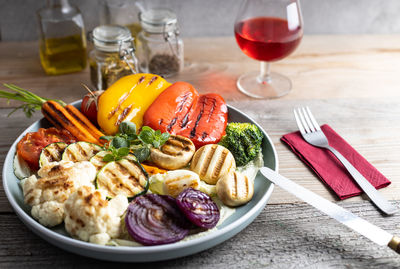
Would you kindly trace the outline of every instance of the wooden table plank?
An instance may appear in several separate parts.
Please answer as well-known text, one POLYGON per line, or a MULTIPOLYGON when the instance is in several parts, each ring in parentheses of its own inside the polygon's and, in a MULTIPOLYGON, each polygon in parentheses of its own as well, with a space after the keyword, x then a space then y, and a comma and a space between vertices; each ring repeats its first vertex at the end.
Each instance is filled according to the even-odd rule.
MULTIPOLYGON (((400 68, 400 35, 382 35, 378 36, 368 35, 318 35, 304 37, 302 42, 294 54, 283 60, 272 64, 272 71, 279 72, 290 77, 293 83, 293 91, 288 95, 278 100, 292 100, 330 98, 364 98, 399 97, 400 76, 397 75, 400 68)), ((259 69, 259 63, 243 54, 232 37, 215 37, 211 38, 191 38, 185 39, 185 55, 186 67, 183 73, 169 81, 182 80, 190 82, 201 92, 218 92, 228 100, 251 100, 236 89, 236 78, 245 72, 259 69)), ((52 98, 60 98, 70 102, 81 98, 85 91, 80 84, 85 83, 90 85, 88 68, 83 72, 58 76, 46 76, 40 66, 38 53, 37 42, 0 42, 0 82, 15 83, 23 87, 32 89, 40 95, 52 98)), ((5 101, 0 101, 1 106, 5 107, 5 101)))
MULTIPOLYGON (((293 204, 267 206, 256 220, 239 234, 227 241, 211 249, 184 258, 148 264, 134 264, 141 268, 214 268, 218 269, 233 268, 366 268, 400 268, 400 262, 396 253, 386 247, 380 247, 334 221, 307 205, 293 204)), ((69 268, 76 268, 120 266, 130 266, 127 264, 115 264, 78 256, 61 250, 38 237, 31 232, 19 221, 15 215, 5 214, 0 214, 0 231, 4 236, 0 245, 0 268, 7 268, 58 267, 69 268)), ((400 222, 400 215, 384 218, 379 214, 373 206, 366 202, 348 203, 338 203, 375 224, 392 232, 400 233, 400 227, 394 224, 400 222)))

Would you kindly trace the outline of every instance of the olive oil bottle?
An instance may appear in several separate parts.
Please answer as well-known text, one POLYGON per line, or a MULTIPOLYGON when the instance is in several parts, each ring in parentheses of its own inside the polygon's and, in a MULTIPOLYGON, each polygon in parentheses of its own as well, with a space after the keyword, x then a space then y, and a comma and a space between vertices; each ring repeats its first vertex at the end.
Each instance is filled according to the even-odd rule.
POLYGON ((50 75, 56 75, 80 71, 86 67, 86 39, 82 15, 77 7, 71 6, 67 0, 48 0, 46 7, 38 11, 37 15, 39 19, 40 37, 39 45, 41 64, 46 73, 50 75))

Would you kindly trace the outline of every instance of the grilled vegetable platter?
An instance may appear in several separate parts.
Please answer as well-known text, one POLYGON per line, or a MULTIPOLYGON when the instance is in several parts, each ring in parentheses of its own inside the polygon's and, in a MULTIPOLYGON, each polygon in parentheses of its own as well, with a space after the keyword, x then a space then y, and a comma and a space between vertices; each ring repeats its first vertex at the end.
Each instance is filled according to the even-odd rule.
MULTIPOLYGON (((20 108, 29 116, 36 110, 41 110, 45 119, 21 135, 10 150, 14 179, 18 186, 18 211, 28 212, 38 230, 46 229, 66 234, 75 239, 106 247, 139 249, 176 243, 181 244, 219 235, 219 240, 225 237, 218 233, 230 226, 238 232, 256 216, 266 204, 272 188, 255 180, 259 168, 265 165, 278 169, 274 147, 260 127, 235 109, 228 107, 223 98, 215 93, 199 94, 193 86, 185 82, 170 83, 161 77, 153 74, 135 74, 121 78, 104 92, 91 92, 74 105, 67 105, 61 100, 51 100, 40 97, 29 91, 12 84, 4 84, 6 89, 0 91, 0 97, 22 101, 20 108)), ((7 196, 13 206, 15 195, 9 194, 8 175, 4 182, 7 196)), ((218 240, 211 241, 203 245, 217 244, 218 240)), ((170 258, 181 256, 184 254, 171 254, 170 258)), ((164 254, 154 260, 169 257, 164 254)), ((148 259, 143 257, 132 260, 139 261, 148 259)), ((108 259, 114 260, 118 255, 108 259)))

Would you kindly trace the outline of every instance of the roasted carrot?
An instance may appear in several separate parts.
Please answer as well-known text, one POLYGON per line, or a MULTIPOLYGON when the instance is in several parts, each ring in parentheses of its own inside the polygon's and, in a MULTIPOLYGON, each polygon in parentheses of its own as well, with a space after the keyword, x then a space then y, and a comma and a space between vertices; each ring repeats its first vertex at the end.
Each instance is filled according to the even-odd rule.
POLYGON ((42 110, 45 117, 52 123, 56 122, 58 125, 67 130, 80 141, 84 141, 93 143, 98 144, 101 142, 97 139, 78 121, 60 104, 52 100, 49 100, 42 104, 42 110))
POLYGON ((67 105, 61 100, 52 100, 40 97, 31 92, 12 84, 2 84, 13 92, 9 92, 0 90, 0 98, 5 98, 9 100, 16 100, 24 103, 11 112, 13 112, 18 109, 22 109, 29 118, 35 110, 41 110, 46 119, 57 128, 61 129, 63 128, 67 130, 80 141, 85 141, 97 144, 104 144, 105 141, 100 140, 100 137, 104 134, 99 130, 77 109, 71 105, 67 105))
POLYGON ((103 142, 102 144, 103 144, 107 141, 101 141, 100 137, 105 135, 90 121, 89 121, 87 117, 81 113, 78 109, 71 105, 66 105, 65 108, 70 114, 72 116, 88 130, 98 141, 103 142))

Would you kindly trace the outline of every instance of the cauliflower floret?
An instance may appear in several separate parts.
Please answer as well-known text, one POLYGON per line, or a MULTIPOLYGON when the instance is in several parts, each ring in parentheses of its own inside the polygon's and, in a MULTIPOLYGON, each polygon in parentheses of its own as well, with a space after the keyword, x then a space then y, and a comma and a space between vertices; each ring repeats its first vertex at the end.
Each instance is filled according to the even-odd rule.
POLYGON ((32 217, 38 220, 43 225, 51 227, 60 224, 64 218, 64 203, 73 192, 79 187, 85 185, 93 185, 92 182, 95 178, 96 174, 96 168, 89 162, 79 162, 75 163, 67 161, 62 161, 60 162, 53 162, 42 167, 38 172, 38 175, 42 178, 37 179, 35 175, 25 179, 21 183, 23 191, 25 203, 32 206, 31 213, 32 217))
POLYGON ((119 237, 121 230, 120 220, 121 216, 125 211, 128 206, 128 201, 126 197, 122 195, 118 195, 110 201, 107 201, 105 195, 100 191, 88 186, 83 186, 69 197, 65 204, 65 227, 68 233, 72 236, 79 239, 102 245, 105 245, 110 239, 119 237))

